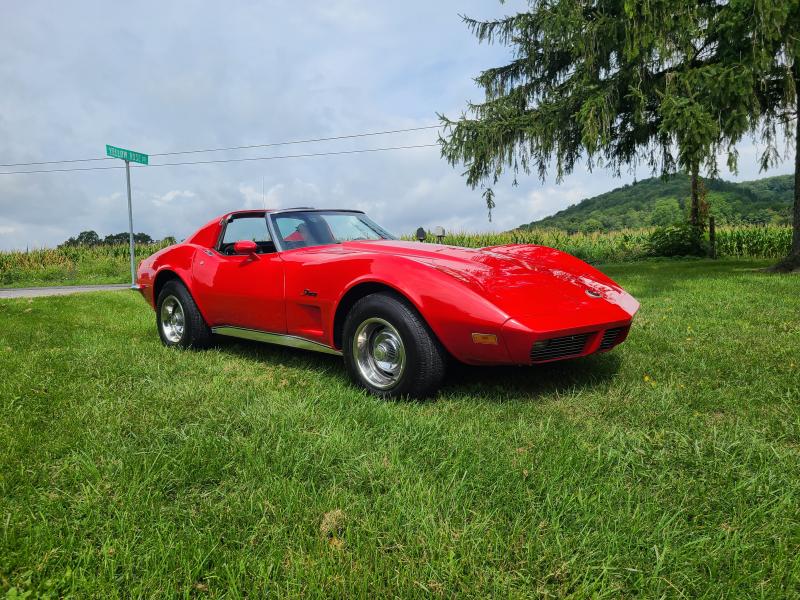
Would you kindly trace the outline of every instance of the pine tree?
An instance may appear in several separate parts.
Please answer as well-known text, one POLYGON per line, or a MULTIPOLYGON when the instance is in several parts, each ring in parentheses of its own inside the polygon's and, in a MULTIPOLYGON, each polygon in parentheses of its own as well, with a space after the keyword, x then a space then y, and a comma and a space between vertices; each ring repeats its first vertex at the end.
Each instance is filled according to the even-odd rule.
MULTIPOLYGON (((471 187, 490 186, 507 170, 515 175, 535 173, 544 180, 552 164, 558 182, 571 172, 579 159, 585 159, 589 168, 606 167, 616 174, 643 164, 663 176, 682 170, 692 175, 690 222, 700 226, 698 179, 702 169, 710 176, 718 176, 717 154, 726 155, 729 168, 736 169, 738 156, 734 145, 748 134, 759 136, 766 148, 761 159, 764 169, 779 160, 776 144, 780 128, 796 142, 798 62, 800 55, 800 0, 745 0, 728 2, 716 0, 595 0, 529 0, 529 11, 494 21, 464 20, 481 42, 505 44, 513 51, 510 63, 484 71, 475 79, 485 92, 485 102, 471 105, 458 121, 443 117, 442 155, 452 164, 466 164, 466 181, 471 187)), ((793 255, 800 256, 800 185, 796 185, 793 255)), ((493 204, 491 188, 483 195, 493 204)))

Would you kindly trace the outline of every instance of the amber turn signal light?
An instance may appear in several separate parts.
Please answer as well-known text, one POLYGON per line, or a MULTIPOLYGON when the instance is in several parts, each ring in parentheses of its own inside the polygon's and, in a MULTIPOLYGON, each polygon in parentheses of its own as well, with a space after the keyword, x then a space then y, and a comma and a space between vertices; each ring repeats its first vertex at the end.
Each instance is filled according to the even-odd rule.
POLYGON ((494 345, 498 345, 498 340, 496 334, 476 333, 472 333, 472 340, 475 344, 494 345))

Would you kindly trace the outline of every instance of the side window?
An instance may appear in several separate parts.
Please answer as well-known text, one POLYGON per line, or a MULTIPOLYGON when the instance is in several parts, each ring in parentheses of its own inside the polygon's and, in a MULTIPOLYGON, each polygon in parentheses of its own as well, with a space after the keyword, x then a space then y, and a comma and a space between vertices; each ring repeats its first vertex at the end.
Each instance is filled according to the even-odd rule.
POLYGON ((228 255, 233 255, 233 246, 236 241, 247 240, 254 241, 258 246, 258 253, 267 253, 275 251, 275 247, 270 237, 265 218, 264 216, 255 216, 251 217, 246 217, 236 218, 230 221, 226 224, 224 233, 219 248, 220 253, 228 255))

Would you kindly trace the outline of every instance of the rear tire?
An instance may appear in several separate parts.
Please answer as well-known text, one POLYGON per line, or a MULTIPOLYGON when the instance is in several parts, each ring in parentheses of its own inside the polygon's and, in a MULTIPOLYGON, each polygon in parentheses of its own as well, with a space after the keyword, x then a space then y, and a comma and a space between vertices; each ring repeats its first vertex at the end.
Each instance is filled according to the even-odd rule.
POLYGON ((204 348, 210 345, 212 336, 211 332, 185 285, 180 280, 171 280, 166 283, 159 294, 156 306, 156 322, 159 335, 164 345, 171 347, 175 346, 185 348, 204 348))
POLYGON ((447 353, 415 308, 402 298, 392 293, 382 292, 366 296, 355 303, 348 314, 344 324, 343 351, 346 368, 351 378, 376 396, 422 398, 432 395, 438 390, 444 377, 447 353))

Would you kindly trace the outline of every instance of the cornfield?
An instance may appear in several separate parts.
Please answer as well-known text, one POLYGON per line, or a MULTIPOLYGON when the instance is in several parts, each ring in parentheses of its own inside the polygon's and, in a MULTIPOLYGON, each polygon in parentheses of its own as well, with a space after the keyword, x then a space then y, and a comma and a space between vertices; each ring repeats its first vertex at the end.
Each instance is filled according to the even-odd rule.
MULTIPOLYGON (((0 286, 17 285, 35 285, 69 283, 79 283, 83 284, 124 282, 129 275, 129 245, 69 246, 22 251, 0 252, 0 286)), ((135 253, 137 262, 162 248, 167 244, 144 244, 136 246, 135 253)))
MULTIPOLYGON (((650 255, 649 242, 653 229, 642 229, 570 234, 560 230, 550 229, 516 230, 498 233, 478 233, 456 232, 447 234, 442 240, 444 244, 474 248, 508 244, 535 244, 557 248, 588 261, 597 262, 621 262, 641 259, 650 255)), ((732 226, 718 228, 716 232, 717 256, 749 258, 780 258, 787 255, 790 248, 792 232, 789 226, 732 226)), ((435 241, 434 237, 428 234, 428 241, 435 241)), ((409 235, 402 238, 410 240, 415 238, 409 235)))
POLYGON ((560 249, 585 260, 608 262, 620 262, 644 256, 649 235, 649 230, 638 230, 569 234, 560 230, 548 229, 534 230, 516 230, 499 233, 469 233, 461 232, 448 234, 443 240, 444 244, 474 248, 510 244, 530 244, 547 246, 560 249))
POLYGON ((792 231, 791 227, 771 226, 760 227, 756 226, 750 227, 728 227, 717 231, 717 251, 720 256, 744 257, 780 258, 787 255, 791 247, 792 231))
MULTIPOLYGON (((62 283, 111 283, 127 281, 129 266, 127 245, 97 245, 64 247, 26 251, 0 252, 0 286, 57 284, 62 283)), ((474 248, 507 244, 532 244, 556 247, 590 262, 621 262, 641 259, 649 255, 648 243, 652 230, 646 229, 568 234, 559 230, 517 230, 499 233, 477 233, 457 232, 446 235, 443 240, 444 244, 474 248)), ((717 233, 717 255, 723 257, 758 258, 779 258, 788 254, 792 235, 790 227, 772 226, 734 226, 718 228, 717 233)), ((166 244, 150 244, 136 246, 137 262, 162 248, 166 244)), ((436 241, 429 233, 428 241, 436 241)), ((409 240, 414 238, 409 235, 402 238, 409 240)))

